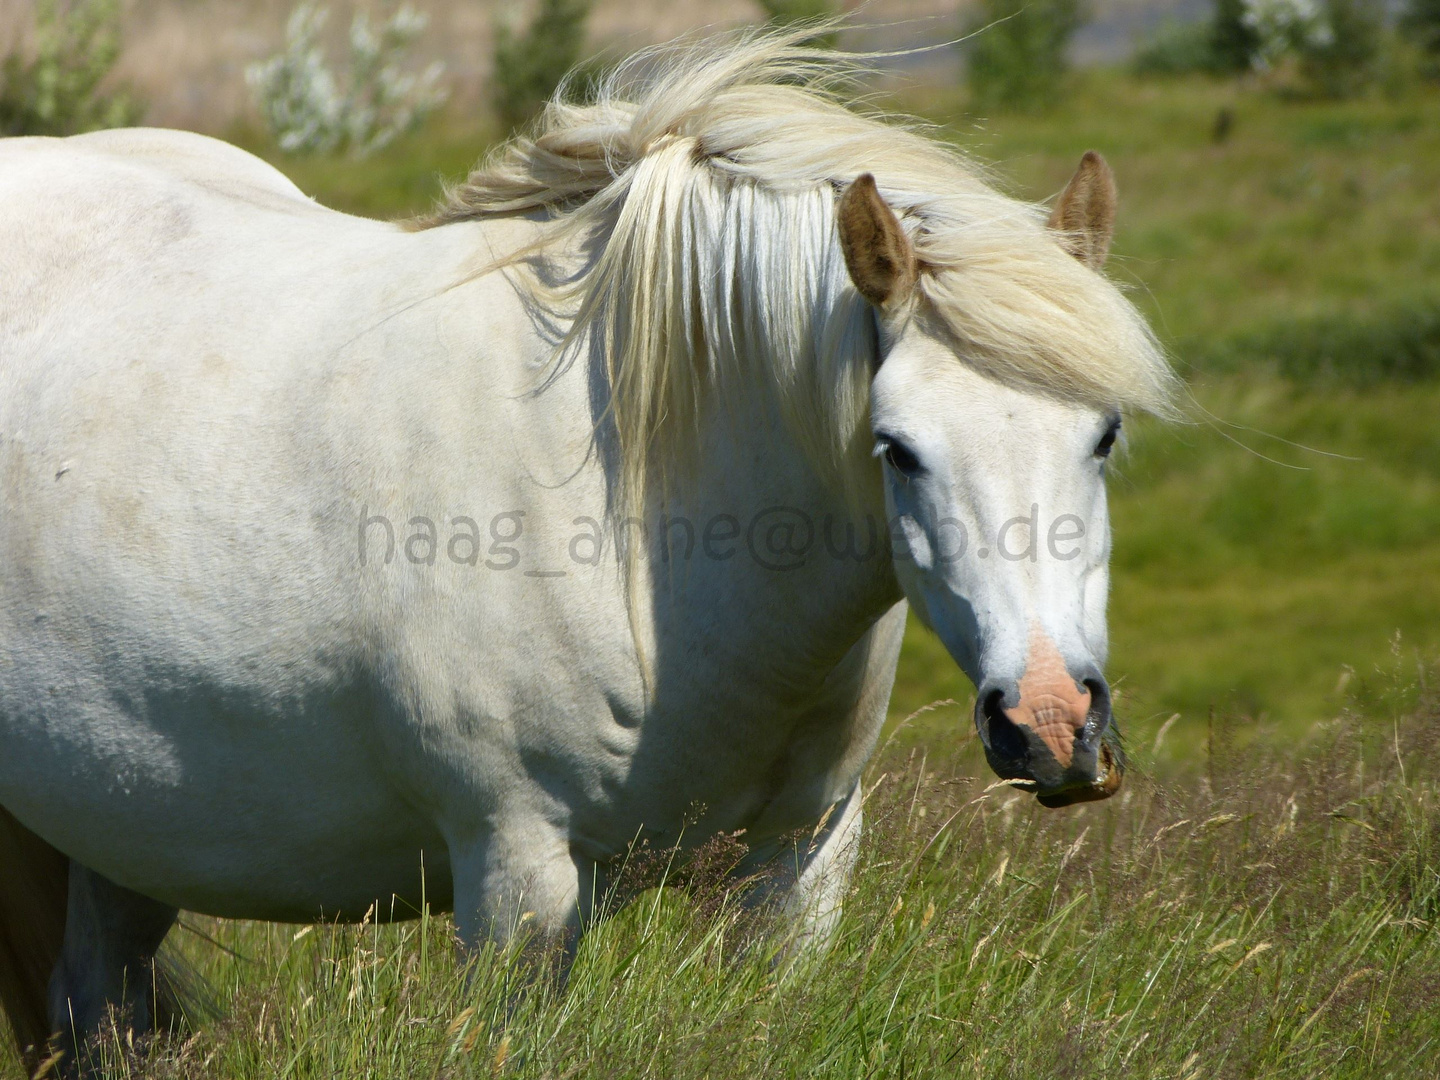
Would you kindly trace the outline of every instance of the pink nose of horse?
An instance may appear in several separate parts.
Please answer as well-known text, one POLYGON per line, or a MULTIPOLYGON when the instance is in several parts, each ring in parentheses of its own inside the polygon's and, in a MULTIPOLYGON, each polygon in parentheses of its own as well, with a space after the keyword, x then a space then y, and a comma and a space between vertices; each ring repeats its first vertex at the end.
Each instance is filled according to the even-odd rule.
POLYGON ((1031 653, 1024 676, 1019 681, 1019 703, 1014 707, 1003 710, 1012 723, 1034 731, 1049 749, 1062 769, 1068 769, 1072 762, 1076 737, 1082 737, 1092 708, 1092 695, 1088 687, 1081 687, 1070 674, 1064 660, 1049 637, 1037 634, 1032 639, 1031 653))
POLYGON ((1073 673, 1051 638, 1037 630, 1031 637, 1024 670, 1018 681, 985 680, 976 699, 976 722, 990 764, 1000 777, 1027 781, 1045 805, 1064 805, 1070 802, 1106 797, 1118 789, 1123 766, 1115 733, 1110 730, 1110 699, 1105 680, 1092 663, 1073 673))

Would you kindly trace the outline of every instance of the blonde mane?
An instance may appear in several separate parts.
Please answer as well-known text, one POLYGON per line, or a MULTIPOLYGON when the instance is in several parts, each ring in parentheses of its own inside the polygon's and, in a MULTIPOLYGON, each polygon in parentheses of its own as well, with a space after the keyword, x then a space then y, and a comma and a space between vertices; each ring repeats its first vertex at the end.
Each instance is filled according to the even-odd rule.
POLYGON ((877 348, 874 319, 847 277, 834 222, 839 191, 868 171, 909 232, 922 265, 921 294, 969 362, 996 377, 1105 407, 1167 413, 1174 377, 1144 321, 1115 285, 1062 250, 1041 209, 996 192, 958 151, 916 130, 859 113, 840 96, 856 75, 856 57, 807 49, 803 32, 751 32, 643 51, 606 78, 588 104, 571 103, 559 92, 530 132, 499 147, 423 225, 509 214, 535 214, 548 222, 541 249, 583 237, 594 254, 579 277, 558 288, 526 274, 532 297, 569 298, 569 346, 587 340, 607 367, 625 507, 638 509, 656 480, 664 487, 692 458, 706 403, 739 387, 768 383, 802 446, 823 475, 854 491, 870 448, 867 411, 877 348))

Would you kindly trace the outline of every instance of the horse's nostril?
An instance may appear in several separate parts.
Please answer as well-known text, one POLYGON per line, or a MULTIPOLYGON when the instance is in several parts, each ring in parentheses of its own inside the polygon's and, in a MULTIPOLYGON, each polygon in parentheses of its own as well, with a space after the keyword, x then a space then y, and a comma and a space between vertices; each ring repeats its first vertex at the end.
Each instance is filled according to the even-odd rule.
POLYGON ((981 709, 991 749, 1002 758, 1018 762, 1025 759, 1028 747, 1024 734, 1005 712, 1005 692, 997 687, 982 697, 981 709))
POLYGON ((1102 734, 1111 721, 1111 697, 1105 679, 1098 677, 1083 679, 1083 685, 1089 692, 1091 701, 1085 727, 1087 737, 1102 734))

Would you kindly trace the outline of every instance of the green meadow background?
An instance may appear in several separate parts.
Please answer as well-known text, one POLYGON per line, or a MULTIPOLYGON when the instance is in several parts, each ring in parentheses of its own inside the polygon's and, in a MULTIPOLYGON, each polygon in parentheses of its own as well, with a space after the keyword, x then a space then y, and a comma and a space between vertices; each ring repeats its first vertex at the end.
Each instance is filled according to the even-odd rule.
MULTIPOLYGON (((1190 397, 1182 424, 1133 420, 1110 474, 1115 542, 1109 668, 1133 763, 1124 793, 1109 802, 1051 812, 992 780, 970 734, 970 687, 933 637, 912 625, 902 657, 888 739, 867 776, 867 832, 855 885, 830 955, 786 974, 782 935, 701 870, 688 871, 687 889, 652 888, 585 939, 565 994, 489 951, 463 962, 444 917, 390 927, 286 927, 185 917, 166 948, 210 982, 209 1001, 184 1036, 134 1045, 117 1033, 98 1049, 107 1075, 167 1077, 1083 1077, 1422 1077, 1440 1075, 1440 701, 1432 691, 1440 638, 1440 91, 1417 86, 1343 103, 1287 99, 1257 86, 1199 78, 1147 79, 1104 70, 1082 72, 1056 112, 977 120, 958 93, 913 90, 894 99, 1000 170, 1014 193, 1039 200, 1058 192, 1086 148, 1104 152, 1121 182, 1121 220, 1110 269, 1148 313, 1186 378, 1190 397)), ((308 193, 339 209, 387 217, 421 211, 477 157, 493 133, 454 115, 370 162, 274 159, 308 193)), ((701 861, 713 870, 730 858, 722 844, 701 861)), ((237 130, 234 138, 268 155, 259 138, 237 130)))

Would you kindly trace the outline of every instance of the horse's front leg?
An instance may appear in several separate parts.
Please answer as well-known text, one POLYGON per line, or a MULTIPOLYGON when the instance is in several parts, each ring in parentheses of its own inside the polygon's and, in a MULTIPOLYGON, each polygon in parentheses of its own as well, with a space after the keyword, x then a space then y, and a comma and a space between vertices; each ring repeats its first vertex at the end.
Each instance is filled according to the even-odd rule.
POLYGON ((862 825, 862 792, 859 782, 849 795, 832 806, 813 833, 805 833, 787 843, 778 855, 757 851, 754 858, 745 860, 736 872, 740 874, 760 874, 761 884, 751 895, 750 904, 775 909, 788 922, 788 936, 781 960, 822 954, 828 946, 838 924, 858 852, 862 825))
POLYGON ((599 869, 593 861, 574 851, 565 832, 547 822, 525 818, 513 818, 468 829, 450 829, 447 837, 454 884, 454 908, 457 927, 462 943, 472 949, 486 941, 518 949, 529 960, 554 962, 562 980, 567 976, 580 938, 594 914, 596 896, 603 891, 599 869))

